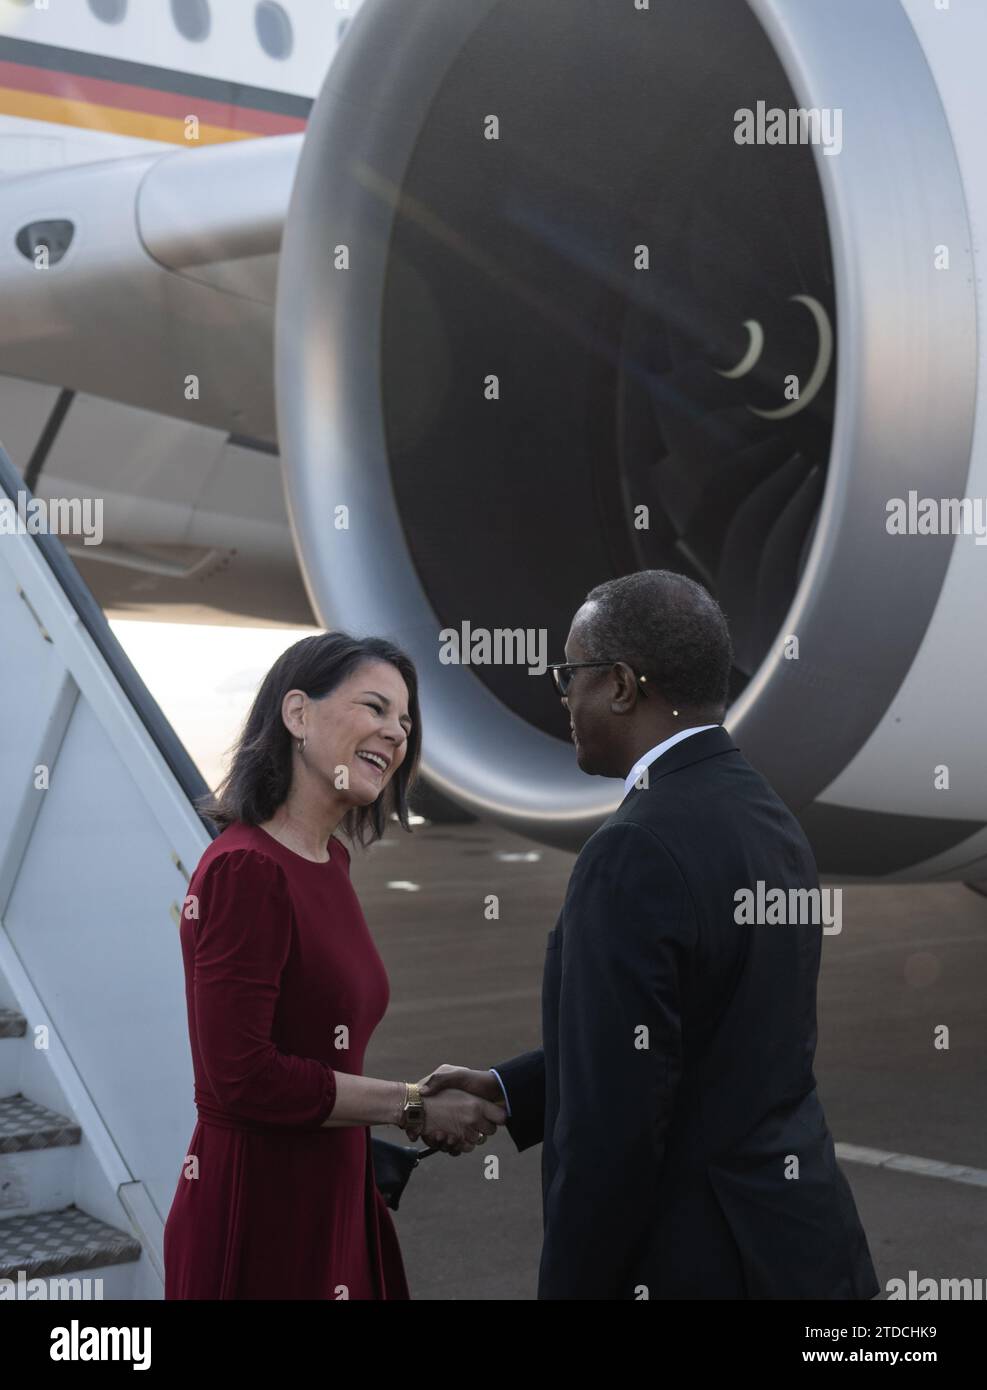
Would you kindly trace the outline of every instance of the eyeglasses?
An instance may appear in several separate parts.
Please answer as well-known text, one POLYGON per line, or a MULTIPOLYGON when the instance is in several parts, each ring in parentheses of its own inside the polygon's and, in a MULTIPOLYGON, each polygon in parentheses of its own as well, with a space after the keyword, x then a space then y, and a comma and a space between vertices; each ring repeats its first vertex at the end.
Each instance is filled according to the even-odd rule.
MULTIPOLYGON (((586 661, 584 662, 558 663, 551 664, 546 668, 551 674, 557 692, 563 697, 567 696, 576 669, 591 667, 611 667, 617 663, 613 661, 586 661)), ((647 680, 647 676, 634 674, 641 688, 641 695, 646 696, 647 692, 643 687, 647 680)))

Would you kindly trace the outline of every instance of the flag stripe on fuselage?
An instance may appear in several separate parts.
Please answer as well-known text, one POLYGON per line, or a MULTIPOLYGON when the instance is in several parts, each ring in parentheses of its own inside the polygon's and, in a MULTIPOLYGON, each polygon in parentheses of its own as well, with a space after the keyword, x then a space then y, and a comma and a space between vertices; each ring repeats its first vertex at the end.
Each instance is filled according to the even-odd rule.
POLYGON ((0 114, 58 123, 186 146, 292 133, 305 129, 312 102, 310 98, 84 52, 0 37, 0 114), (186 119, 192 115, 199 119, 198 141, 186 137, 186 119))

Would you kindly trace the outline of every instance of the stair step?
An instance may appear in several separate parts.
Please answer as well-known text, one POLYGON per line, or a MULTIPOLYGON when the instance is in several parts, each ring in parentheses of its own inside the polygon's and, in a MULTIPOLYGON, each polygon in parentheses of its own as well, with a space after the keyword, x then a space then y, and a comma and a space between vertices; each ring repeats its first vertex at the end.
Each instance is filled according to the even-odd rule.
POLYGON ((81 1128, 70 1118, 18 1094, 10 1097, 0 1098, 0 1154, 5 1154, 78 1144, 81 1139, 81 1128))
POLYGON ((24 1016, 14 1009, 0 1007, 0 1038, 13 1038, 25 1036, 26 1028, 26 1020, 24 1016))
POLYGON ((141 1244, 127 1233, 95 1218, 73 1205, 60 1210, 7 1219, 0 1224, 0 1278, 14 1278, 23 1270, 26 1278, 50 1276, 137 1261, 142 1253, 141 1244))

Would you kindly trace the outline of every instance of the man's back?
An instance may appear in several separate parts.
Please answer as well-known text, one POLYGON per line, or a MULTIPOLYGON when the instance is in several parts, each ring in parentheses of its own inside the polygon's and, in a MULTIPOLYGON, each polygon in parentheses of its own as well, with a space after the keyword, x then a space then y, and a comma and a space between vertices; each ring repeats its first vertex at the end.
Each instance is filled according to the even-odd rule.
MULTIPOLYGON (((870 1298, 879 1290, 864 1236, 816 1095, 812 1066, 816 1040, 815 999, 823 927, 817 924, 746 924, 738 920, 738 890, 785 892, 818 888, 815 863, 802 831, 787 808, 718 727, 682 740, 650 766, 647 789, 635 789, 582 849, 556 929, 550 936, 543 989, 545 1242, 540 1283, 541 1297, 622 1297, 685 1298, 870 1298), (580 1240, 610 1273, 569 1293, 580 1240)), ((532 1062, 503 1066, 510 1099, 525 1108, 532 1062)))
POLYGON ((820 925, 746 925, 739 920, 738 890, 749 890, 756 904, 771 889, 782 889, 787 903, 791 890, 818 890, 817 867, 800 825, 762 777, 744 759, 721 728, 691 737, 650 767, 649 787, 631 791, 607 825, 638 824, 657 837, 680 871, 695 911, 696 937, 682 980, 682 1034, 688 1085, 694 1105, 706 1104, 707 1114, 702 1130, 678 1123, 675 1138, 692 1146, 685 1159, 709 1158, 738 1144, 766 1112, 797 1102, 816 1086, 812 1071, 816 1039, 816 989, 822 938, 820 925))
MULTIPOLYGON (((850 1191, 838 1167, 815 1088, 816 1000, 823 918, 816 864, 800 825, 778 796, 719 728, 687 738, 649 768, 648 786, 631 791, 608 824, 636 824, 655 836, 674 861, 694 906, 696 936, 681 969, 682 1072, 668 1129, 661 1185, 661 1217, 651 1246, 667 1249, 698 1234, 688 1227, 713 1195, 738 1247, 749 1297, 871 1297, 879 1290, 850 1191)), ((673 1288, 678 1274, 668 1269, 673 1288)))

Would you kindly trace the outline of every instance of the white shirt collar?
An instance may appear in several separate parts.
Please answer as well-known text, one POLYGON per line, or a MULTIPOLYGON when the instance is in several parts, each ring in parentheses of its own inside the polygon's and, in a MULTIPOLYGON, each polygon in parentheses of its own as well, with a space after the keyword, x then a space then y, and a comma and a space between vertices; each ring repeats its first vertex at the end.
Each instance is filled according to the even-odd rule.
POLYGON ((630 791, 645 768, 649 767, 655 760, 677 743, 694 734, 720 726, 713 724, 702 726, 694 726, 677 732, 651 749, 636 762, 625 779, 625 795, 630 791))

